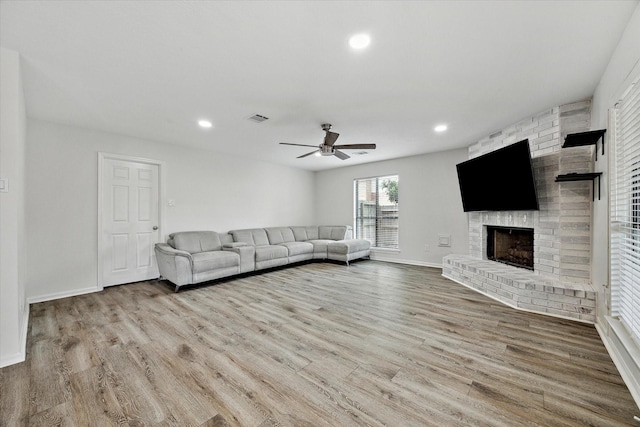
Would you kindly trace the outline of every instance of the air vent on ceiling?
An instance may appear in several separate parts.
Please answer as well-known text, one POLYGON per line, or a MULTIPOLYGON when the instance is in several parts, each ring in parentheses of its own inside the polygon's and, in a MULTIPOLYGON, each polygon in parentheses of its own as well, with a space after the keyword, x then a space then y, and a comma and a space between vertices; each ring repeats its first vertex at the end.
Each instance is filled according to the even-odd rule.
POLYGON ((261 123, 269 119, 268 118, 268 117, 258 114, 255 114, 249 117, 248 116, 248 120, 258 123, 261 123))
POLYGON ((366 151, 360 151, 358 152, 354 152, 351 154, 356 155, 366 155, 369 153, 366 151))

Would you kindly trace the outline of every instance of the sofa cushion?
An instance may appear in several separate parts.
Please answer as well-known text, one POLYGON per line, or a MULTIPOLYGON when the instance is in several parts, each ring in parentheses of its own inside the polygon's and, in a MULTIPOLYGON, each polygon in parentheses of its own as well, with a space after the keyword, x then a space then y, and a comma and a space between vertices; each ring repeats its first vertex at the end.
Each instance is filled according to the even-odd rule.
POLYGON ((192 255, 193 261, 193 273, 201 273, 218 269, 223 268, 238 266, 240 265, 240 258, 237 253, 229 251, 210 251, 197 253, 192 255))
POLYGON ((256 246, 255 251, 256 262, 264 261, 283 258, 288 258, 288 250, 285 246, 275 245, 267 245, 265 246, 256 246))
POLYGON ((234 242, 244 242, 256 246, 260 246, 269 245, 269 241, 265 230, 261 228, 259 229, 251 229, 233 230, 229 232, 233 237, 234 242))
POLYGON ((296 227, 290 227, 293 233, 296 241, 306 241, 311 240, 318 239, 318 226, 298 226, 296 227))
POLYGON ((218 235, 220 239, 221 244, 224 246, 226 244, 235 242, 234 241, 232 235, 228 233, 218 233, 218 235))
POLYGON ((314 248, 314 255, 316 255, 316 258, 325 258, 327 257, 328 249, 328 244, 334 242, 334 240, 320 239, 313 239, 315 240, 310 240, 309 243, 313 244, 314 248))
POLYGON ((328 253, 344 254, 348 254, 366 250, 370 249, 371 244, 368 240, 360 239, 355 239, 351 240, 345 240, 330 242, 328 245, 328 253))
POLYGON ((318 238, 321 239, 340 240, 345 239, 347 230, 347 226, 319 226, 318 229, 319 234, 318 238))
POLYGON ((293 242, 296 240, 292 231, 289 227, 275 227, 271 228, 265 228, 269 241, 270 245, 276 245, 287 242, 293 242))
POLYGON ((304 242, 286 242, 279 245, 284 246, 288 249, 288 256, 290 257, 303 254, 312 254, 314 251, 314 246, 312 243, 304 242))
POLYGON ((217 251, 222 249, 222 245, 218 233, 211 231, 189 231, 185 232, 171 233, 169 243, 176 249, 183 250, 193 254, 196 253, 208 251, 217 251))

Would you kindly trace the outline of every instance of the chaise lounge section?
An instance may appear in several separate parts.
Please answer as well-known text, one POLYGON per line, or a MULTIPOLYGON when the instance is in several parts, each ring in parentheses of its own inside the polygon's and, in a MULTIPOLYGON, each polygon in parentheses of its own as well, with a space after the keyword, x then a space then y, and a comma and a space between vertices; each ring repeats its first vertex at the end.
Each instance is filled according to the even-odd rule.
POLYGON ((154 246, 161 277, 174 283, 176 293, 182 286, 205 282, 244 273, 266 269, 309 260, 322 260, 326 259, 344 262, 348 265, 350 261, 370 256, 370 241, 352 238, 351 226, 297 226, 295 227, 276 227, 233 230, 227 233, 217 233, 213 231, 191 231, 172 233, 166 243, 159 243, 154 246))

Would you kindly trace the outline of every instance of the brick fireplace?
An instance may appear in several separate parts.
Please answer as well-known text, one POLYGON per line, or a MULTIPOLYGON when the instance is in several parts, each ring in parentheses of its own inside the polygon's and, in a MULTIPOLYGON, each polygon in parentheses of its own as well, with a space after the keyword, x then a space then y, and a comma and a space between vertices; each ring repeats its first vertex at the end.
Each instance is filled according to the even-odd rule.
POLYGON ((473 158, 524 139, 529 139, 540 209, 536 211, 500 211, 472 212, 468 213, 469 229, 469 255, 448 255, 443 261, 443 275, 498 300, 518 308, 591 322, 595 321, 595 293, 590 283, 591 235, 592 209, 591 184, 584 182, 555 183, 557 174, 593 171, 593 147, 561 148, 566 134, 590 130, 591 102, 587 100, 553 108, 494 133, 469 147, 469 158, 473 158), (521 242, 514 247, 507 247, 515 258, 521 258, 524 245, 531 251, 531 259, 514 268, 512 260, 492 260, 497 256, 486 253, 491 245, 496 245, 495 230, 519 233, 523 230, 532 235, 531 244, 521 242))

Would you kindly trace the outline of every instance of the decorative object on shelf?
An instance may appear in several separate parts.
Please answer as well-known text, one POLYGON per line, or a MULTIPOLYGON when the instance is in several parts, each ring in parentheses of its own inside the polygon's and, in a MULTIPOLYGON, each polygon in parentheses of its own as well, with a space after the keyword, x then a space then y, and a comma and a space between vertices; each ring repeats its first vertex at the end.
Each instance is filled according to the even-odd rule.
POLYGON ((560 175, 556 176, 555 182, 585 181, 592 180, 592 200, 595 200, 595 179, 598 178, 598 198, 600 201, 601 195, 601 185, 600 183, 602 172, 592 172, 590 173, 572 173, 560 175))
POLYGON ((578 147, 579 146, 596 145, 595 155, 595 159, 597 162, 597 143, 602 137, 602 155, 606 154, 605 153, 604 148, 604 134, 606 133, 606 129, 597 130, 570 134, 566 135, 564 145, 563 143, 562 148, 578 147))

